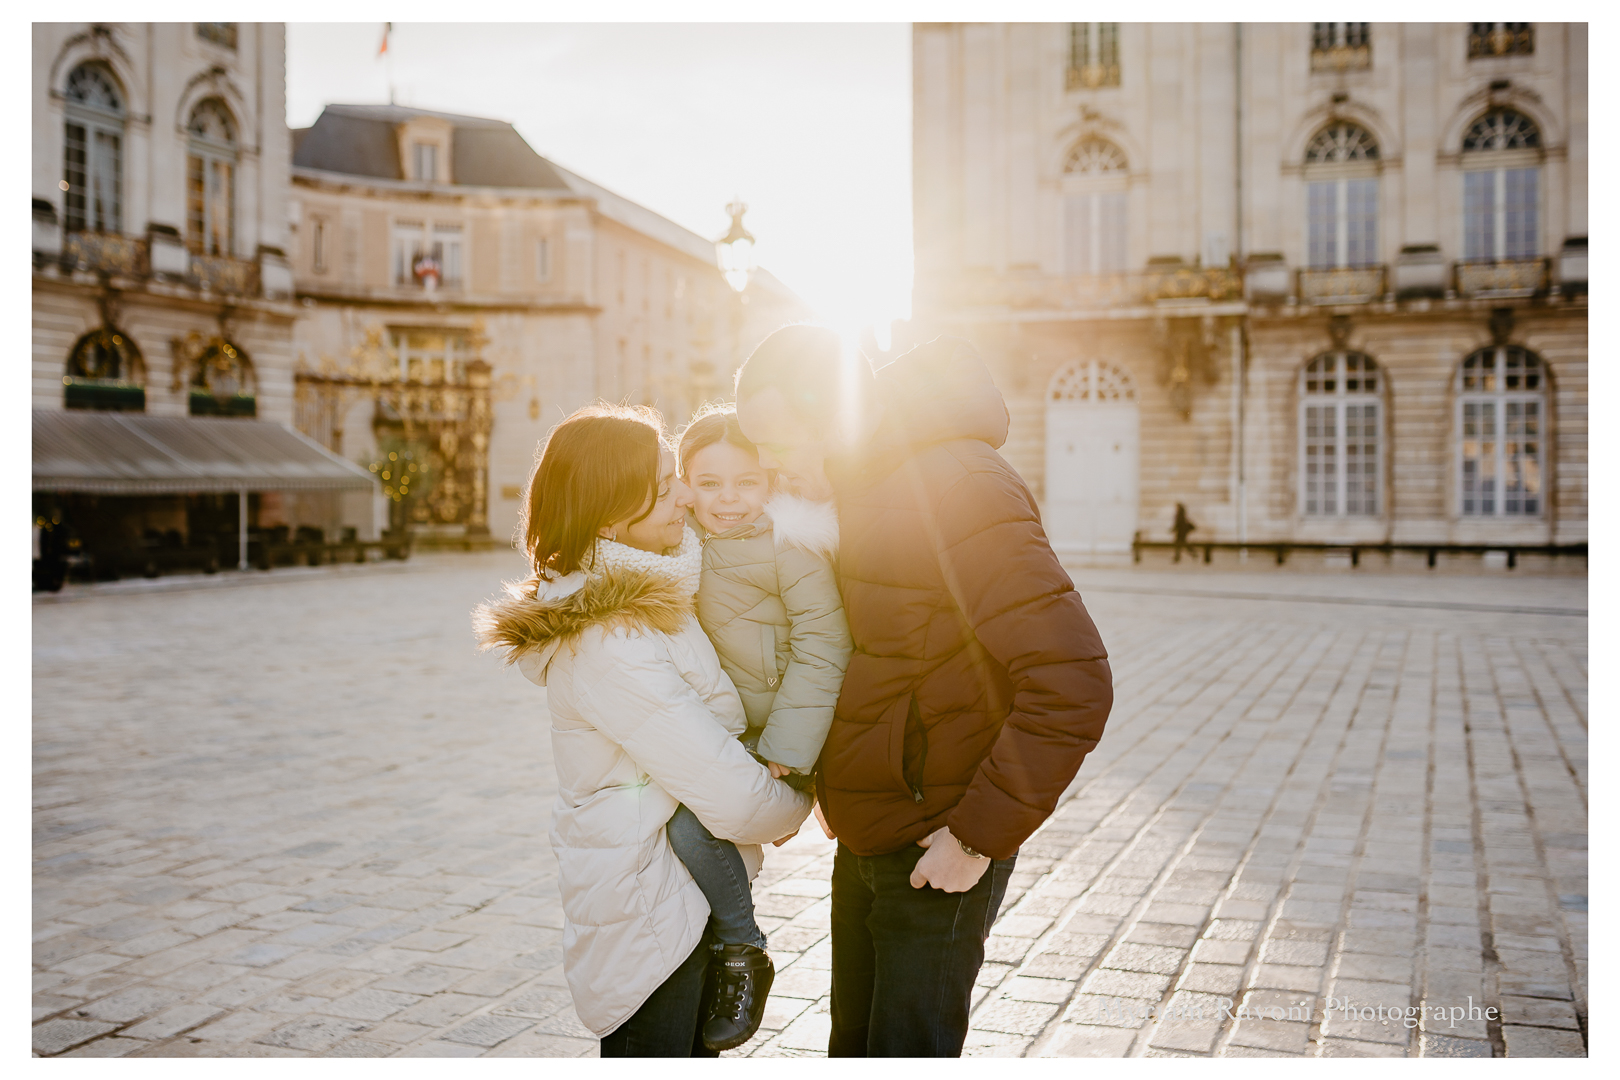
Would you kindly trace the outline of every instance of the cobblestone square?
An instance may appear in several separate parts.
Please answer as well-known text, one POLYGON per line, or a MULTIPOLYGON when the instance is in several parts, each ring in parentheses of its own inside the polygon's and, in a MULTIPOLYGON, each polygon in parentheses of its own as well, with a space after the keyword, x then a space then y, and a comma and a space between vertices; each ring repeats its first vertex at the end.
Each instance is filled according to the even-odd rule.
MULTIPOLYGON (((1073 572, 1113 657, 1117 701, 1108 732, 1056 814, 1023 848, 978 984, 967 1054, 997 1056, 1585 1056, 1587 1029, 1587 584, 1577 574, 1163 567, 1073 572)), ((33 605, 34 855, 34 1054, 52 1056, 589 1056, 597 1045, 575 1016, 560 968, 561 917, 547 827, 554 788, 542 691, 473 648, 468 612, 523 564, 499 552, 213 579, 72 589, 33 605)), ((768 857, 755 891, 779 972, 764 1028, 734 1056, 820 1056, 827 1045, 831 844, 810 826, 768 857)))

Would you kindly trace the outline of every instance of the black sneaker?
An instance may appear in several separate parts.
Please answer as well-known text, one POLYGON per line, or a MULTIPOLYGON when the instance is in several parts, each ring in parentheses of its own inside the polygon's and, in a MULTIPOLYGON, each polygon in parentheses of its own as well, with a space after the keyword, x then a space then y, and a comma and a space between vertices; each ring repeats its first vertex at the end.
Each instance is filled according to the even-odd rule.
POLYGON ((723 1051, 740 1046, 752 1038, 760 1026, 769 991, 774 979, 774 965, 765 950, 749 945, 716 946, 712 969, 716 974, 714 994, 710 1001, 702 1033, 704 1045, 710 1050, 723 1051))

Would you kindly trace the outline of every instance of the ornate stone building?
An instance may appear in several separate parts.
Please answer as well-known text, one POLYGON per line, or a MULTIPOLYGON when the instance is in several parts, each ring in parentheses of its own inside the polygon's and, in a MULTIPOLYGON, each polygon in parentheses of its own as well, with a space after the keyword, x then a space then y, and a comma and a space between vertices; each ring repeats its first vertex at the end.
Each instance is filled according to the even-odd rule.
POLYGON ((1007 454, 1041 496, 1053 541, 1073 555, 1108 557, 1128 550, 1133 534, 1167 540, 1176 502, 1186 504, 1203 540, 1515 544, 1583 543, 1587 527, 1587 27, 1583 24, 918 24, 914 29, 914 195, 916 275, 914 334, 963 333, 989 355, 1015 420, 1007 454))
MULTIPOLYGON (((280 24, 33 24, 33 91, 34 406, 56 410, 91 397, 143 399, 145 413, 180 416, 216 407, 203 403, 213 368, 187 370, 186 346, 224 335, 245 358, 216 374, 235 381, 232 397, 252 397, 259 418, 292 419, 292 280, 286 260, 287 135, 284 119, 284 32, 280 24), (118 343, 87 340, 86 336, 104 330, 118 333, 118 343)), ((218 408, 248 410, 247 402, 228 401, 218 408)))
POLYGON ((292 257, 299 301, 300 427, 336 451, 361 461, 404 440, 444 474, 444 455, 409 434, 396 410, 355 383, 384 368, 410 380, 464 382, 466 361, 476 355, 488 364, 491 393, 487 507, 480 509, 467 486, 436 487, 401 510, 415 532, 460 535, 485 525, 498 541, 512 536, 537 445, 556 420, 596 397, 654 404, 676 425, 701 401, 730 392, 730 373, 753 340, 779 323, 809 316, 802 304, 768 274, 758 271, 741 298, 732 292, 717 269, 715 243, 539 156, 507 122, 393 106, 331 105, 311 128, 294 132, 292 257))
POLYGON ((213 536, 299 525, 297 499, 310 500, 308 525, 369 531, 375 522, 371 481, 284 431, 294 416, 292 272, 286 258, 289 147, 285 122, 284 30, 279 23, 34 23, 32 27, 32 402, 35 412, 36 528, 67 525, 75 544, 101 551, 100 573, 113 573, 134 544, 163 545, 166 558, 209 558, 213 536), (137 448, 145 460, 112 460, 111 444, 100 445, 98 475, 53 474, 42 489, 41 440, 61 439, 58 465, 75 460, 68 444, 78 439, 81 465, 99 456, 82 441, 90 430, 123 433, 120 449, 137 448), (244 471, 227 448, 280 460, 244 471), (208 421, 190 433, 172 419, 208 421))

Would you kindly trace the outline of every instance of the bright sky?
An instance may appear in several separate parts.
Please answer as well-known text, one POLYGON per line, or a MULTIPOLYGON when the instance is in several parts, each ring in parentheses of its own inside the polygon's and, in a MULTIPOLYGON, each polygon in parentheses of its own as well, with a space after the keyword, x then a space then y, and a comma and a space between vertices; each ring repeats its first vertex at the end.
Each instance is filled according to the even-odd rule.
MULTIPOLYGON (((537 152, 707 237, 723 236, 730 221, 723 208, 735 193, 750 207, 745 222, 758 240, 754 257, 841 332, 909 316, 912 273, 910 186, 910 24, 394 24, 389 50, 397 104, 510 120, 537 152)), ((378 57, 381 23, 288 25, 288 124, 308 127, 326 103, 387 103, 390 65, 378 57)))

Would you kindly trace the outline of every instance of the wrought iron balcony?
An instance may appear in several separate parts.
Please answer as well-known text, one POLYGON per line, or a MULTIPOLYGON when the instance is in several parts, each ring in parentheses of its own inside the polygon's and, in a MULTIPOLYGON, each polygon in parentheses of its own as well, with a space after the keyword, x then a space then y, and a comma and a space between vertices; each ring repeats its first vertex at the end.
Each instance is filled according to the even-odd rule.
POLYGON ((257 291, 257 267, 254 262, 222 256, 208 256, 193 253, 190 258, 190 276, 200 288, 230 295, 254 295, 257 291))
POLYGON ((70 270, 110 274, 132 277, 144 276, 146 269, 146 246, 144 241, 114 233, 76 231, 67 234, 62 257, 63 266, 70 270))
POLYGON ((1382 265, 1320 269, 1300 269, 1298 296, 1302 302, 1319 305, 1368 303, 1382 297, 1386 290, 1386 268, 1382 265))
POLYGON ((1505 259, 1457 262, 1456 267, 1456 289, 1459 295, 1478 298, 1504 298, 1527 297, 1543 293, 1547 289, 1548 275, 1547 260, 1542 258, 1526 259, 1505 259))

